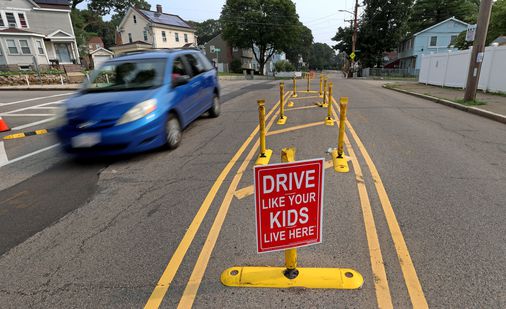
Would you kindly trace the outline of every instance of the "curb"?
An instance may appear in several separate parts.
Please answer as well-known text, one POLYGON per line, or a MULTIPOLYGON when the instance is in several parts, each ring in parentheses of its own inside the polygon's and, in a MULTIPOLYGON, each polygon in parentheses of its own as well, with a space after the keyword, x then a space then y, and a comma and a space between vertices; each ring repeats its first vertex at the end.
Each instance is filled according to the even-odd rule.
POLYGON ((79 90, 81 85, 74 85, 76 86, 71 85, 73 86, 62 87, 46 86, 48 87, 35 86, 31 87, 33 86, 27 87, 29 86, 23 87, 0 87, 0 91, 4 90, 13 91, 20 90, 18 91, 35 90, 58 91, 75 90, 79 90))
POLYGON ((467 106, 463 105, 444 99, 428 95, 418 93, 400 89, 387 86, 388 85, 382 85, 383 88, 391 90, 421 98, 428 100, 450 107, 454 108, 477 115, 499 122, 506 124, 506 115, 499 114, 482 109, 475 107, 467 106))

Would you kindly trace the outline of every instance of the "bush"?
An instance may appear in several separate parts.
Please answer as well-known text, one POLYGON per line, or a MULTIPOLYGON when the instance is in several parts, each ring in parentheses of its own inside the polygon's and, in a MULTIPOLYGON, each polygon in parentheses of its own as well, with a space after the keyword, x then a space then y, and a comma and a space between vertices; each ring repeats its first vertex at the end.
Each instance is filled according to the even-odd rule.
POLYGON ((295 66, 288 61, 286 60, 280 60, 274 64, 275 70, 277 72, 291 72, 295 71, 295 66))
POLYGON ((235 59, 231 62, 230 67, 230 69, 232 73, 242 73, 242 65, 241 60, 237 59, 235 59))

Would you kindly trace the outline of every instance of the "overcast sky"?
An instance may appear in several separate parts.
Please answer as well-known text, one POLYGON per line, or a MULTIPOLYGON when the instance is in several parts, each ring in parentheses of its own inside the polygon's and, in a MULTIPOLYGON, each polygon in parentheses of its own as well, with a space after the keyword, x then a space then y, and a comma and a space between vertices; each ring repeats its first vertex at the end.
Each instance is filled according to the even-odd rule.
MULTIPOLYGON (((294 0, 300 20, 311 29, 316 43, 317 42, 327 43, 331 46, 336 43, 330 40, 335 34, 338 27, 345 24, 344 20, 353 18, 351 14, 342 12, 338 12, 338 10, 346 10, 353 11, 354 0, 294 0)), ((164 12, 179 15, 186 20, 202 21, 208 19, 215 19, 219 18, 221 9, 226 0, 170 0, 166 1, 156 0, 147 0, 152 6, 152 10, 156 10, 156 4, 162 4, 164 12)))

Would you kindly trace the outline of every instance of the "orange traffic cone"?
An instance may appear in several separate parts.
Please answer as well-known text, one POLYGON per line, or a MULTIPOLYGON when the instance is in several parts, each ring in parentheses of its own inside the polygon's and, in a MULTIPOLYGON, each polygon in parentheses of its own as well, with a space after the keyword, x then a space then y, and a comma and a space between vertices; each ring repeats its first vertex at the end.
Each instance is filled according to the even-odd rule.
POLYGON ((1 116, 0 118, 0 132, 10 131, 11 130, 9 126, 7 124, 2 118, 1 116))

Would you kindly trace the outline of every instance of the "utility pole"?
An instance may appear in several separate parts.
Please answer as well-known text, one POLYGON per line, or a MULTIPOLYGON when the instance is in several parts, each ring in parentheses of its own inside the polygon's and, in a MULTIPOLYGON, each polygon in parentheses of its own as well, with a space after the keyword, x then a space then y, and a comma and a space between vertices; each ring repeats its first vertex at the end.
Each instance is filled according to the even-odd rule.
POLYGON ((352 56, 353 54, 352 61, 352 77, 353 77, 355 65, 355 54, 357 37, 358 25, 358 0, 356 0, 355 4, 354 13, 354 28, 352 38, 352 56))
POLYGON ((465 94, 464 99, 466 101, 470 101, 475 100, 480 74, 482 64, 484 56, 485 44, 490 18, 492 6, 492 0, 481 0, 477 25, 476 34, 472 49, 465 94))

